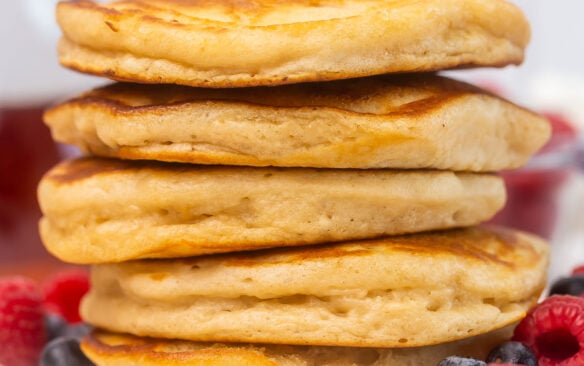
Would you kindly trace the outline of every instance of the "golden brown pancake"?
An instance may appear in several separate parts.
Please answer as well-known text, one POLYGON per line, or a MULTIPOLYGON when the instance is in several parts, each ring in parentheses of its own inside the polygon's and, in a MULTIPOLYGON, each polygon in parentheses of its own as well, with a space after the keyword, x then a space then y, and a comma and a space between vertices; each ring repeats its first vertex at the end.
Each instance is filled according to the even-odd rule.
POLYGON ((131 0, 100 3, 80 0, 61 2, 57 7, 57 18, 64 35, 59 46, 60 63, 70 68, 119 80, 215 87, 240 87, 342 79, 394 72, 429 71, 450 68, 478 66, 501 66, 521 63, 530 35, 529 24, 518 7, 504 0, 422 0, 414 1, 392 0, 335 0, 323 1, 301 0, 131 0))
POLYGON ((297 168, 262 168, 215 166, 128 161, 87 157, 62 163, 47 173, 40 183, 38 197, 44 216, 40 224, 41 237, 49 251, 64 261, 79 263, 116 262, 140 258, 165 258, 271 247, 321 243, 471 225, 488 220, 504 205, 505 188, 500 177, 489 174, 415 170, 344 170, 297 168))
POLYGON ((241 342, 310 345, 406 348, 438 344, 466 338, 499 329, 518 321, 537 300, 545 285, 549 249, 547 243, 536 237, 512 230, 474 228, 307 247, 285 248, 170 260, 147 260, 92 266, 92 287, 81 306, 82 317, 89 323, 107 330, 144 336, 214 342, 241 342))
POLYGON ((210 366, 386 366, 437 365, 440 360, 451 355, 464 355, 478 359, 484 359, 491 348, 508 339, 512 332, 511 326, 500 330, 460 341, 425 347, 396 349, 386 348, 370 348, 338 347, 242 344, 226 344, 143 338, 128 335, 97 331, 82 339, 82 350, 95 363, 100 366, 126 366, 130 365, 151 366, 172 366, 177 365, 210 366))
POLYGON ((465 171, 493 171, 519 167, 549 138, 549 124, 544 118, 468 84, 429 74, 410 74, 401 76, 366 78, 324 83, 312 83, 282 86, 219 90, 163 85, 116 84, 94 90, 52 108, 44 116, 56 140, 76 145, 84 151, 101 156, 208 164, 342 168, 430 168, 465 171))

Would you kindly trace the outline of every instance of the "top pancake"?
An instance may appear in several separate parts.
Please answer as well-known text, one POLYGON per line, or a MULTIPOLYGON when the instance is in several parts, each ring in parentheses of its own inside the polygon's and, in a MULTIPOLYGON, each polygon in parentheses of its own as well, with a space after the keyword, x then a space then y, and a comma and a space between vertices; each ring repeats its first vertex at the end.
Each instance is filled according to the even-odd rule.
POLYGON ((432 74, 414 74, 371 77, 321 83, 307 83, 274 87, 223 89, 198 88, 170 85, 115 84, 93 90, 50 109, 44 117, 57 141, 74 144, 83 150, 99 156, 206 164, 261 166, 344 168, 430 168, 463 171, 492 171, 519 167, 546 141, 550 133, 548 121, 536 114, 468 84, 432 74))
POLYGON ((422 0, 414 1, 392 0, 332 0, 326 1, 286 0, 130 0, 99 4, 84 0, 59 3, 57 10, 57 18, 64 35, 59 47, 60 62, 67 67, 120 80, 154 83, 173 83, 194 86, 221 87, 239 87, 341 79, 385 73, 423 71, 476 66, 499 66, 521 63, 530 35, 529 24, 519 8, 504 0, 422 0))

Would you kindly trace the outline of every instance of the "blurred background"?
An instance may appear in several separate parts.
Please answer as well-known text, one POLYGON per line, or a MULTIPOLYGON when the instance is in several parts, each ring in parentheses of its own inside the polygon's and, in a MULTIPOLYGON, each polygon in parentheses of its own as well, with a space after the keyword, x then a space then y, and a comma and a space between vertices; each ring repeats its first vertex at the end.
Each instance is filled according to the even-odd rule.
MULTIPOLYGON (((580 38, 584 31, 584 0, 514 0, 524 10, 532 24, 532 41, 528 49, 525 63, 520 67, 451 72, 447 74, 491 89, 509 99, 546 115, 552 120, 555 133, 551 143, 522 170, 504 173, 509 189, 509 201, 506 208, 494 221, 537 233, 549 239, 553 247, 552 278, 564 273, 577 264, 584 264, 584 182, 579 170, 584 165, 581 140, 584 127, 584 47, 580 38)), ((54 20, 55 0, 0 1, 0 35, 2 47, 0 62, 0 273, 12 271, 23 265, 35 267, 36 263, 56 263, 42 248, 37 232, 37 222, 40 215, 36 202, 36 186, 42 174, 59 160, 76 153, 70 147, 54 144, 41 121, 42 109, 59 100, 104 83, 102 79, 82 75, 60 68, 55 51, 59 32, 54 20)))

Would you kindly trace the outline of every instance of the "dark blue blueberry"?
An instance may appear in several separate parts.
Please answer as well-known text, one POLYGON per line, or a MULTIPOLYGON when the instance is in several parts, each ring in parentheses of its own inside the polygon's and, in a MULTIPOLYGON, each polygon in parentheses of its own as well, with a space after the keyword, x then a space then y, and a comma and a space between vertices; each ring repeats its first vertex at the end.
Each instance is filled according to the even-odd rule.
POLYGON ((53 340, 46 345, 42 352, 39 365, 42 366, 92 366, 94 365, 82 352, 80 348, 80 344, 77 339, 70 337, 60 337, 53 340))
POLYGON ((80 340, 84 336, 92 330, 91 326, 84 323, 69 324, 64 318, 58 315, 54 314, 50 314, 46 313, 44 317, 45 325, 47 331, 48 341, 49 341, 58 337, 72 337, 80 340))
POLYGON ((438 365, 439 366, 486 366, 486 363, 483 361, 471 358, 458 356, 449 356, 441 361, 438 365))
POLYGON ((529 347, 520 342, 513 342, 509 341, 501 344, 493 349, 488 355, 486 361, 489 363, 506 363, 530 366, 538 366, 537 358, 529 347))
POLYGON ((68 324, 64 318, 56 314, 46 313, 44 317, 45 328, 47 332, 48 341, 64 335, 68 327, 68 324))
POLYGON ((550 289, 550 296, 554 294, 579 296, 579 295, 584 294, 584 274, 579 274, 568 277, 561 278, 553 283, 550 289))

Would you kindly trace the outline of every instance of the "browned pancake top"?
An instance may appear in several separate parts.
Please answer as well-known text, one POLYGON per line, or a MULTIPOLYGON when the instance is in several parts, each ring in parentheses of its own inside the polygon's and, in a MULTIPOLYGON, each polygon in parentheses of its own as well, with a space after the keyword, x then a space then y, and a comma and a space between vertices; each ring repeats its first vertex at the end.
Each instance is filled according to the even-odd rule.
POLYGON ((276 364, 260 352, 261 348, 256 348, 242 345, 229 346, 211 343, 202 343, 174 340, 166 340, 133 336, 128 334, 120 334, 96 331, 84 338, 82 342, 83 350, 100 359, 107 359, 148 360, 163 365, 176 365, 186 362, 207 362, 214 365, 216 361, 220 366, 230 361, 238 364, 265 366, 275 366, 276 364))
MULTIPOLYGON (((346 1, 340 0, 220 0, 120 0, 104 5, 85 0, 62 1, 59 7, 64 8, 69 7, 86 8, 106 14, 111 18, 121 18, 138 15, 149 22, 164 24, 165 26, 188 27, 190 21, 209 21, 208 27, 217 26, 212 22, 218 22, 268 26, 275 26, 279 24, 270 20, 271 15, 284 13, 292 9, 310 11, 310 9, 341 9, 347 5, 346 1)), ((386 0, 383 4, 393 3, 397 6, 408 1, 398 0, 386 0)), ((370 4, 366 8, 379 7, 380 1, 363 1, 370 4)), ((322 16, 322 19, 317 18, 314 20, 325 20, 330 16, 322 16)), ((114 25, 110 24, 112 31, 116 31, 114 25)), ((290 22, 301 21, 301 19, 291 20, 290 22)))
MULTIPOLYGON (((489 265, 502 266, 512 270, 528 267, 541 260, 541 254, 528 242, 520 237, 519 232, 501 227, 475 228, 459 229, 375 239, 336 245, 323 245, 293 248, 276 248, 256 251, 224 254, 212 256, 205 256, 174 260, 187 266, 196 267, 198 262, 203 262, 209 260, 221 262, 223 266, 258 268, 285 264, 292 265, 299 265, 307 262, 339 259, 343 258, 372 256, 381 252, 397 254, 413 255, 419 257, 426 256, 436 258, 441 256, 459 258, 489 265)), ((157 263, 161 264, 166 261, 153 260, 151 264, 157 263)), ((148 259, 144 265, 148 267, 148 259)))
MULTIPOLYGON (((87 156, 61 162, 46 174, 43 180, 53 182, 59 185, 77 182, 97 176, 105 176, 118 174, 127 176, 142 171, 155 175, 178 176, 183 173, 190 174, 196 173, 207 174, 235 173, 244 175, 257 169, 252 167, 209 165, 202 165, 153 161, 111 159, 91 156, 87 156)), ((324 176, 351 172, 360 176, 377 173, 384 173, 383 169, 370 169, 366 171, 359 169, 334 169, 269 167, 264 169, 264 175, 267 179, 275 172, 285 172, 292 175, 309 172, 322 174, 324 176)), ((440 171, 432 169, 421 169, 414 172, 403 169, 394 169, 394 173, 423 173, 428 177, 441 175, 440 171)), ((473 173, 479 176, 494 176, 489 173, 473 173)))
POLYGON ((162 113, 169 109, 178 109, 188 104, 226 102, 282 108, 290 107, 303 108, 333 108, 352 113, 395 116, 404 115, 412 116, 427 114, 444 105, 455 98, 471 94, 481 94, 497 98, 487 91, 465 83, 431 74, 412 74, 375 77, 318 83, 308 83, 271 87, 224 89, 196 88, 173 85, 149 85, 122 83, 117 83, 93 90, 64 104, 54 107, 47 112, 50 115, 67 106, 78 106, 108 109, 114 114, 162 113))

